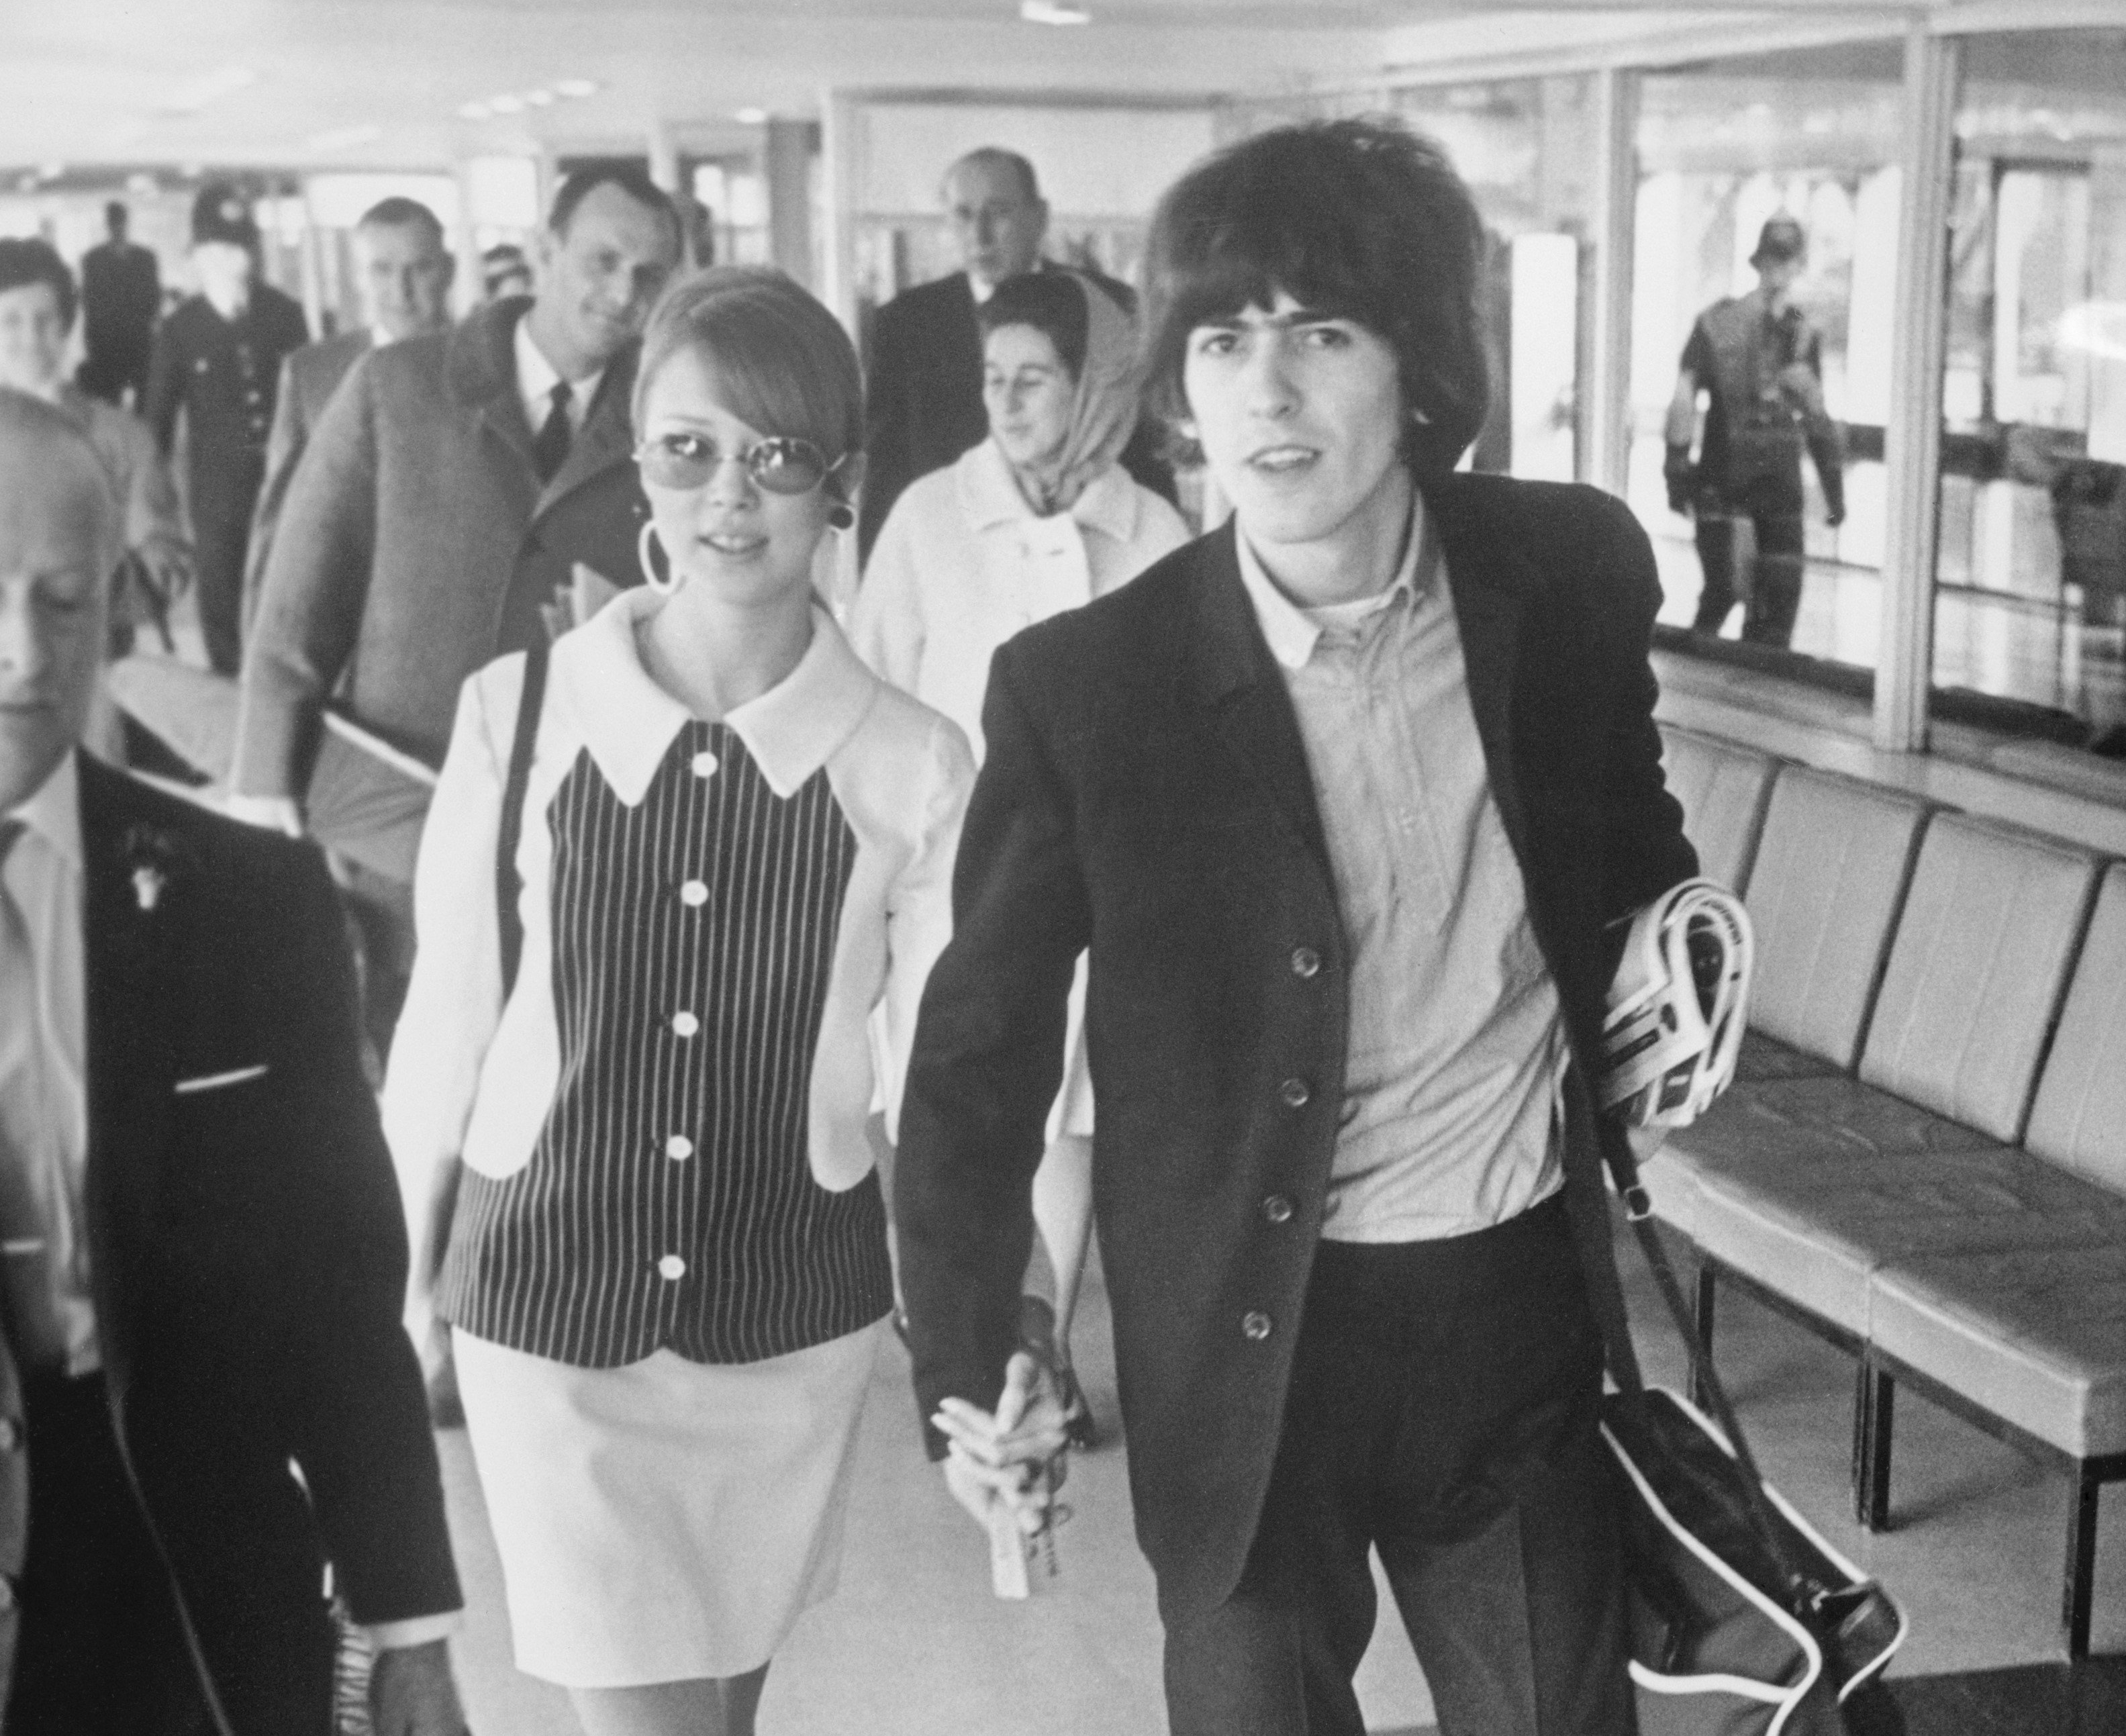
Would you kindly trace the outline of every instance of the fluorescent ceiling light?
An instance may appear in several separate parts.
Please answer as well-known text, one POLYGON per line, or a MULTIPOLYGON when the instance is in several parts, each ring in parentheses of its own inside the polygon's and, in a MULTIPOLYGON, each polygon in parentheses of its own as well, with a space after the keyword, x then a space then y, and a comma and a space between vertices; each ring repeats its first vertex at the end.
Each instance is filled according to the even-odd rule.
POLYGON ((1056 0, 1022 0, 1018 12, 1022 21, 1032 23, 1060 26, 1089 24, 1092 14, 1086 7, 1065 3, 1056 3, 1056 0))
POLYGON ((596 93, 599 88, 595 81, 586 78, 565 78, 554 81, 552 88, 559 97, 573 99, 586 97, 596 93))
POLYGON ((537 88, 525 93, 523 99, 526 104, 535 108, 551 106, 556 99, 553 92, 544 88, 537 88))
POLYGON ((741 124, 755 125, 765 123, 769 118, 767 110, 756 106, 749 106, 736 111, 735 118, 741 124))
POLYGON ((524 99, 514 94, 504 93, 489 98, 487 106, 493 114, 508 115, 521 112, 525 106, 524 99))

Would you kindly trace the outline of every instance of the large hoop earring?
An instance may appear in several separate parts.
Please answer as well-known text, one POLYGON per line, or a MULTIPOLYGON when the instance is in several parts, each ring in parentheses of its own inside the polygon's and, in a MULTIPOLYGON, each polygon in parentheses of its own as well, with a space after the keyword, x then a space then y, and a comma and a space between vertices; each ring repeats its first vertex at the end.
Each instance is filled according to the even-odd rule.
POLYGON ((657 538, 654 520, 651 519, 644 522, 638 536, 638 558, 645 584, 659 595, 669 596, 677 589, 678 582, 668 559, 665 575, 660 578, 655 558, 657 538))
POLYGON ((855 513, 847 504, 839 502, 831 507, 827 515, 827 523, 831 528, 839 532, 846 532, 855 524, 855 513))

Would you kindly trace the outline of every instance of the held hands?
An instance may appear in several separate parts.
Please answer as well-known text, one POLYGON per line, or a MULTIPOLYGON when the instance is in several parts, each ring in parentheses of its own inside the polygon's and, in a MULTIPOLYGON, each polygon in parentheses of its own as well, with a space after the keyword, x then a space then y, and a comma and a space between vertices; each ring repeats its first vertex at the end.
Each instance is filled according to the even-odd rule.
POLYGON ((374 1736, 468 1736, 469 1729, 457 1694, 446 1641, 437 1640, 423 1644, 379 1651, 371 1676, 370 1699, 374 1736))
POLYGON ((1061 1485, 1067 1438, 1062 1391, 1054 1371, 1023 1350, 1014 1354, 1007 1367, 1004 1386, 994 1414, 957 1397, 943 1399, 931 1421, 951 1443, 943 1469, 947 1487, 963 1508, 986 1526, 996 1503, 1006 1504, 1022 1533, 1036 1535, 1049 1524, 1052 1488, 1061 1485), (1057 1461, 1057 1475, 1051 1480, 1040 1473, 1051 1460, 1057 1461))

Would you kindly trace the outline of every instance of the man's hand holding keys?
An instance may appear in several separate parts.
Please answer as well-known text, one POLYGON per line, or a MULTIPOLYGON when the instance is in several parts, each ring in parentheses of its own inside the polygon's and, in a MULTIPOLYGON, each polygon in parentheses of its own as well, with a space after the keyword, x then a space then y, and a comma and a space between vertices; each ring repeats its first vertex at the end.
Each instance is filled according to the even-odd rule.
POLYGON ((1063 1479, 1067 1439, 1062 1391, 1052 1369, 1023 1350, 1012 1355, 994 1413, 957 1397, 943 1399, 931 1420, 950 1444, 943 1469, 947 1487, 961 1506, 994 1535, 999 1519, 1006 1516, 1022 1537, 1038 1536, 1053 1521, 1054 1492, 1063 1479))

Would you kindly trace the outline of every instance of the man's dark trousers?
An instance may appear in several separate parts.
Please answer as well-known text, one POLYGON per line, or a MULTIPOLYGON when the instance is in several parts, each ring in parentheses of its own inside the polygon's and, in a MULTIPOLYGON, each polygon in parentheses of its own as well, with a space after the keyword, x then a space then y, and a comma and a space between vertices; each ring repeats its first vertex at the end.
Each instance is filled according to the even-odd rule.
POLYGON ((1169 1624, 1165 1670, 1174 1736, 1364 1736, 1352 1678, 1373 1634, 1377 1605, 1368 1550, 1376 1545, 1434 1697, 1443 1736, 1632 1730, 1609 1466, 1596 1431, 1602 1357, 1562 1202, 1554 1197, 1505 1225, 1445 1241, 1375 1246, 1324 1242, 1316 1252, 1272 1483, 1240 1586, 1222 1606, 1169 1624))
POLYGON ((1702 634, 1717 634, 1737 598, 1736 543, 1742 523, 1753 527, 1755 551, 1741 636, 1745 641, 1785 647, 1790 644, 1804 581, 1803 497, 1798 460, 1791 475, 1765 477, 1731 499, 1708 489, 1694 503, 1694 532, 1703 578, 1693 628, 1702 634))

